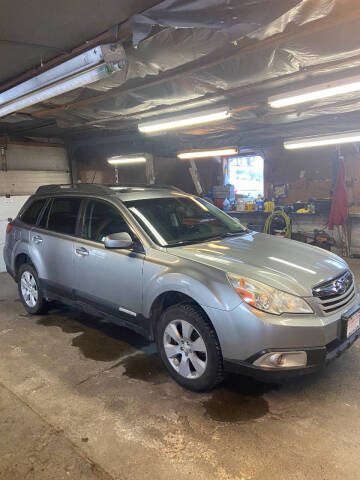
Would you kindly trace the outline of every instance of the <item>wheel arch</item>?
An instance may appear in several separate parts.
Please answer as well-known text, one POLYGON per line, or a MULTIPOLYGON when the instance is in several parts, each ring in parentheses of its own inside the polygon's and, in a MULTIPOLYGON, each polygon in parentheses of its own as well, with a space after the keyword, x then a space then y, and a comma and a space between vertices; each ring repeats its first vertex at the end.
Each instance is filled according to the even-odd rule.
POLYGON ((190 304, 197 308, 202 313, 213 329, 217 336, 217 333, 213 324, 211 320, 202 306, 194 299, 190 296, 182 292, 175 290, 170 290, 162 293, 157 296, 152 303, 150 310, 150 329, 151 327, 150 335, 151 339, 155 339, 156 324, 157 320, 166 309, 172 306, 184 303, 190 304))
POLYGON ((31 260, 30 256, 26 253, 22 252, 17 254, 14 259, 14 272, 16 282, 18 279, 18 273, 21 266, 28 263, 29 264, 33 266, 35 268, 31 260))

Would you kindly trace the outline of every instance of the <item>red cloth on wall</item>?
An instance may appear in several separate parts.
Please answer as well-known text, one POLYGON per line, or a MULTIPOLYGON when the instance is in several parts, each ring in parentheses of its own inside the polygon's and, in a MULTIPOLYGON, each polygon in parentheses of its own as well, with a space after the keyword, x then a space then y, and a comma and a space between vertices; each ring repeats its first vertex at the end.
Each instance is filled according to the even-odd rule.
POLYGON ((332 201, 331 208, 328 225, 329 230, 333 230, 334 225, 344 225, 348 217, 348 206, 346 186, 346 176, 344 158, 339 156, 339 163, 335 187, 332 201))

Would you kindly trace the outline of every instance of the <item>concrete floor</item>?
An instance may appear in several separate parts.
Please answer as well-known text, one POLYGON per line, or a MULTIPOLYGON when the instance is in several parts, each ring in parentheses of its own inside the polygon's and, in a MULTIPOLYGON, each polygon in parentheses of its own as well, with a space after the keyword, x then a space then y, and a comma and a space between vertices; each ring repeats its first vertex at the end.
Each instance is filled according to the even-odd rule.
MULTIPOLYGON (((0 274, 0 479, 76 479, 166 480, 170 478, 196 480, 352 479, 359 478, 360 464, 359 434, 360 430, 360 342, 320 374, 297 379, 282 385, 264 384, 237 376, 230 376, 221 388, 207 394, 196 394, 183 390, 168 378, 154 352, 154 346, 131 332, 65 308, 56 310, 45 316, 34 317, 26 314, 17 296, 16 284, 5 274, 0 274)), ((350 263, 359 278, 360 260, 355 260, 350 263)))

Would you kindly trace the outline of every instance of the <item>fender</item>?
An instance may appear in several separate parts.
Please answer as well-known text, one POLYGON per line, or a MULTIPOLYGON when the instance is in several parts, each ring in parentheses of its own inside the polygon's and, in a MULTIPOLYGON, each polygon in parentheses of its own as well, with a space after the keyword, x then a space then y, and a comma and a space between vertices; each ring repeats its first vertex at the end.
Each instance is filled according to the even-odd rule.
POLYGON ((147 256, 144 263, 143 278, 143 315, 147 318, 149 318, 152 306, 155 300, 162 294, 171 291, 179 292, 188 296, 202 306, 214 308, 220 310, 230 311, 241 303, 241 299, 231 287, 227 280, 225 272, 215 267, 210 267, 202 264, 177 257, 164 252, 157 252, 156 259, 151 257, 151 255, 147 256))
POLYGON ((30 245, 28 239, 25 239, 21 238, 17 240, 16 240, 12 249, 11 252, 10 264, 12 269, 14 273, 15 276, 16 273, 16 259, 19 255, 24 254, 31 258, 30 245))

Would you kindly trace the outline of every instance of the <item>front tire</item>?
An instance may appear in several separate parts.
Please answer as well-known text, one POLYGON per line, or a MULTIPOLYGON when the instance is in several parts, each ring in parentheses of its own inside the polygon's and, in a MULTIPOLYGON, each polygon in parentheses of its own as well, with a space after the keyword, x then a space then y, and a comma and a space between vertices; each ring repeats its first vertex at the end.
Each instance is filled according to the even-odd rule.
POLYGON ((33 266, 29 264, 22 264, 18 272, 18 289, 21 300, 27 312, 34 315, 46 313, 47 309, 47 303, 43 296, 37 273, 33 266))
POLYGON ((157 324, 157 346, 162 360, 169 373, 177 383, 190 390, 200 392, 212 389, 223 379, 223 363, 220 345, 214 329, 201 309, 191 304, 184 303, 169 307, 162 315, 157 324))

